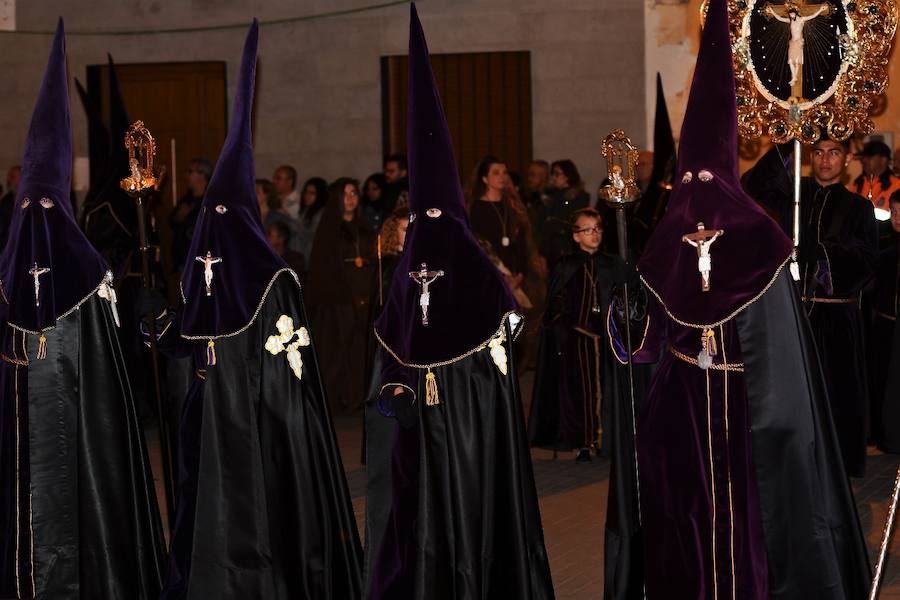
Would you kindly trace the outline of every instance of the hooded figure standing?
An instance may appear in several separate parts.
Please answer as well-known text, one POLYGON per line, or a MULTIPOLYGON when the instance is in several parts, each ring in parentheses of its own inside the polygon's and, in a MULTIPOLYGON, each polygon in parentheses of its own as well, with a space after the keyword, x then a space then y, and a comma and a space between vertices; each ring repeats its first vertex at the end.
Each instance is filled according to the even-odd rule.
POLYGON ((117 600, 124 598, 154 600, 159 594, 165 549, 152 475, 117 336, 115 298, 110 270, 76 225, 70 201, 72 155, 64 29, 60 19, 26 140, 21 183, 17 189, 9 243, 0 257, 0 520, 0 597, 25 599, 50 598, 117 600))
POLYGON ((410 176, 410 226, 389 294, 374 331, 382 347, 382 392, 379 404, 384 419, 396 418, 395 428, 372 427, 369 431, 369 468, 388 475, 369 488, 367 529, 370 560, 367 572, 368 599, 553 598, 553 594, 520 399, 512 341, 521 323, 509 290, 500 274, 475 240, 468 223, 448 128, 432 74, 424 36, 413 4, 410 11, 408 141, 410 176))
POLYGON ((298 598, 357 600, 361 594, 361 547, 297 276, 269 246, 263 229, 255 191, 251 120, 258 42, 258 25, 255 20, 246 37, 230 129, 201 207, 181 285, 184 304, 180 319, 160 323, 160 347, 172 354, 193 355, 196 376, 183 405, 179 438, 179 468, 178 507, 163 598, 292 600, 298 598))
MULTIPOLYGON (((669 204, 637 267, 650 296, 649 321, 632 330, 647 334, 633 336, 636 362, 660 362, 638 416, 636 441, 644 556, 623 555, 607 564, 606 598, 640 598, 642 579, 648 598, 786 598, 853 599, 865 597, 870 581, 864 542, 831 420, 824 384, 810 329, 786 266, 792 247, 779 226, 741 190, 737 170, 737 129, 735 90, 726 0, 711 0, 681 136, 676 183, 669 204)), ((611 497, 609 518, 627 526, 611 497)), ((610 489, 632 485, 620 472, 610 489)))

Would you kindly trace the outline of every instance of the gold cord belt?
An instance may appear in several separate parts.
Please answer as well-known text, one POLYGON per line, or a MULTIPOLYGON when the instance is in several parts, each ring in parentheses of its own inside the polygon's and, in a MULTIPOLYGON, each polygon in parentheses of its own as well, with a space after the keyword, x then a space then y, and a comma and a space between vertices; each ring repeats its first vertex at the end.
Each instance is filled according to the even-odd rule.
MULTIPOLYGON (((744 372, 744 363, 730 363, 726 364, 722 363, 713 363, 708 369, 719 371, 744 372)), ((699 363, 697 359, 689 356, 678 351, 670 345, 669 350, 676 358, 700 368, 699 363)))
POLYGON ((22 366, 28 366, 30 362, 26 359, 21 359, 10 357, 5 354, 0 354, 0 360, 10 364, 22 366))
POLYGON ((885 313, 880 311, 876 311, 877 316, 878 316, 891 321, 896 321, 896 316, 885 313))
POLYGON ((857 298, 826 298, 814 297, 810 298, 804 297, 801 299, 804 301, 810 301, 814 303, 837 304, 855 304, 858 302, 857 298))

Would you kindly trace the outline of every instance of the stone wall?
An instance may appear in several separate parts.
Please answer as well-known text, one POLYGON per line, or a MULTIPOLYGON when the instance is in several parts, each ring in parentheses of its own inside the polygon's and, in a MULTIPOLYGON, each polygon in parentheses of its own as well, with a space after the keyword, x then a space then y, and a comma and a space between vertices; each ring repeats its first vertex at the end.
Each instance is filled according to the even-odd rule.
MULTIPOLYGON (((418 7, 432 53, 483 51, 530 50, 532 65, 534 154, 545 159, 571 158, 579 166, 591 192, 606 173, 599 151, 601 141, 611 127, 623 127, 639 146, 646 142, 644 0, 421 0, 418 7)), ((258 173, 266 176, 282 161, 296 165, 302 178, 318 174, 330 179, 347 173, 361 178, 381 167, 381 104, 379 58, 407 52, 408 7, 402 5, 328 18, 262 26, 255 143, 258 173)), ((104 63, 107 51, 120 63, 211 60, 227 60, 230 103, 245 27, 221 31, 146 35, 73 35, 77 32, 131 29, 139 30, 244 23, 256 15, 262 22, 371 4, 375 0, 149 0, 57 0, 17 0, 16 30, 53 30, 57 13, 65 18, 68 32, 69 65, 72 75, 83 79, 87 65, 104 63)), ((0 151, 0 166, 17 163, 51 36, 42 34, 0 34, 0 98, 0 126, 5 135, 0 151)), ((75 100, 72 109, 76 156, 87 155, 86 129, 82 110, 75 100)))

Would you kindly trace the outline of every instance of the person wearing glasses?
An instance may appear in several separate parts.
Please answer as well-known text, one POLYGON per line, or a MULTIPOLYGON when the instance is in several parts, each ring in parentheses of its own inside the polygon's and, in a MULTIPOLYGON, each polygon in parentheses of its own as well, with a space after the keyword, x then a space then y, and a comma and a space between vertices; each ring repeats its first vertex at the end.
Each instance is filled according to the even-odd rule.
POLYGON ((560 257, 548 280, 547 307, 544 315, 529 425, 529 437, 532 445, 576 451, 577 462, 591 462, 591 450, 600 451, 602 441, 601 406, 607 346, 603 342, 605 318, 609 304, 616 258, 600 250, 603 234, 603 222, 600 213, 591 207, 574 211, 570 219, 570 235, 576 246, 575 251, 560 257))

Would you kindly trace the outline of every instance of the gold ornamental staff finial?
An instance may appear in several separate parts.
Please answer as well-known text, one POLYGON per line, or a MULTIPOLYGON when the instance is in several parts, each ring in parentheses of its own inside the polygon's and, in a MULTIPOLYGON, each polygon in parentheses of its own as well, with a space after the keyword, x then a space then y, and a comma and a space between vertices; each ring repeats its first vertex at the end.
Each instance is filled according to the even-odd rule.
POLYGON ((159 174, 155 170, 156 145, 153 137, 142 121, 138 120, 131 125, 125 135, 124 143, 129 155, 129 165, 130 175, 120 181, 120 187, 132 196, 139 196, 151 190, 158 190, 165 168, 159 174))
POLYGON ((607 164, 607 172, 610 183, 602 188, 600 192, 606 202, 614 207, 619 206, 625 206, 637 200, 641 193, 635 182, 635 175, 639 154, 637 149, 622 129, 613 129, 604 140, 602 146, 602 152, 607 164))

